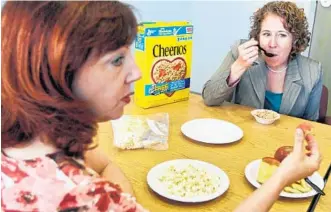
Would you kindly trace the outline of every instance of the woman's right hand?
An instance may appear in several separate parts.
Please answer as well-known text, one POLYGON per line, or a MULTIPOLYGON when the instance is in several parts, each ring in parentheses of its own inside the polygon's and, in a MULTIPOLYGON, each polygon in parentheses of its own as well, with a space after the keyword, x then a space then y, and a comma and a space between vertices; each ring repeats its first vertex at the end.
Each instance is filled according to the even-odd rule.
POLYGON ((253 63, 258 57, 258 46, 257 48, 258 42, 254 39, 253 38, 248 41, 242 44, 238 47, 238 51, 239 55, 236 61, 235 62, 245 70, 250 67, 253 63))
POLYGON ((228 85, 231 86, 237 81, 239 80, 239 79, 243 74, 253 63, 258 57, 258 46, 257 48, 258 42, 254 39, 252 37, 252 39, 242 44, 238 47, 238 51, 239 55, 236 61, 232 64, 231 69, 230 75, 228 79, 228 85))

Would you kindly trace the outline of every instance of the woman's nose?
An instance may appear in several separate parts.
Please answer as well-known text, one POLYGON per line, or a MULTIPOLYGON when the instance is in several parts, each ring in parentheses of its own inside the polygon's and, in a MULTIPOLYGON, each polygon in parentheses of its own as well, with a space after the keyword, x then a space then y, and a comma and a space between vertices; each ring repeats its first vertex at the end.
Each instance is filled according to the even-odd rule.
POLYGON ((271 48, 275 48, 277 45, 277 37, 274 35, 270 37, 269 43, 269 47, 271 48))
POLYGON ((139 68, 136 64, 135 61, 133 61, 131 66, 130 68, 130 72, 126 79, 126 83, 131 83, 140 79, 141 77, 141 72, 139 68))

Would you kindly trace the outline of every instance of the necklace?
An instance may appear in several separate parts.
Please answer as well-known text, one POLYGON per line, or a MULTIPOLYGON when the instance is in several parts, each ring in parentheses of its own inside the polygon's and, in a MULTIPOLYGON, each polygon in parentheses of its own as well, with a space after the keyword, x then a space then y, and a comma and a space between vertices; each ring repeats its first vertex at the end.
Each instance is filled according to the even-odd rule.
POLYGON ((272 69, 268 66, 267 67, 271 72, 276 73, 281 73, 286 70, 288 66, 286 66, 286 67, 282 69, 277 71, 272 69))

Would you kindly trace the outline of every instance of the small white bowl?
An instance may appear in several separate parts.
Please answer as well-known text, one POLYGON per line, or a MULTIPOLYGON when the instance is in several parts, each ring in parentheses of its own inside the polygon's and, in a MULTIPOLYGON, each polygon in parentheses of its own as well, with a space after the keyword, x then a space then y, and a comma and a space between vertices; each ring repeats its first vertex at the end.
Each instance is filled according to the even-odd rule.
POLYGON ((271 110, 261 109, 256 109, 252 111, 251 112, 251 113, 254 117, 257 122, 261 124, 268 125, 273 123, 277 120, 280 119, 280 115, 276 112, 271 110), (265 113, 269 113, 273 115, 273 118, 263 118, 258 115, 259 113, 261 114, 265 113))

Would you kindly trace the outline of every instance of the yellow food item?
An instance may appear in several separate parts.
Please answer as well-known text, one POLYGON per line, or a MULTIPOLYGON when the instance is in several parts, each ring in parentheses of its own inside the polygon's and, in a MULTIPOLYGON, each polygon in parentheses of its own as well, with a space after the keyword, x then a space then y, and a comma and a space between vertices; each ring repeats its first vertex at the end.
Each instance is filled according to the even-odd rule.
POLYGON ((305 189, 310 190, 308 191, 312 190, 312 189, 304 179, 301 179, 301 183, 305 189))
POLYGON ((284 191, 290 193, 302 193, 300 191, 289 186, 288 186, 284 188, 284 191))
POLYGON ((310 191, 311 189, 312 188, 308 186, 306 182, 303 179, 299 181, 299 183, 296 182, 296 183, 291 184, 291 187, 299 191, 299 193, 305 193, 310 191))
POLYGON ((262 160, 260 164, 260 168, 259 168, 257 181, 262 184, 268 180, 271 177, 278 167, 278 165, 272 165, 263 160, 262 160))

